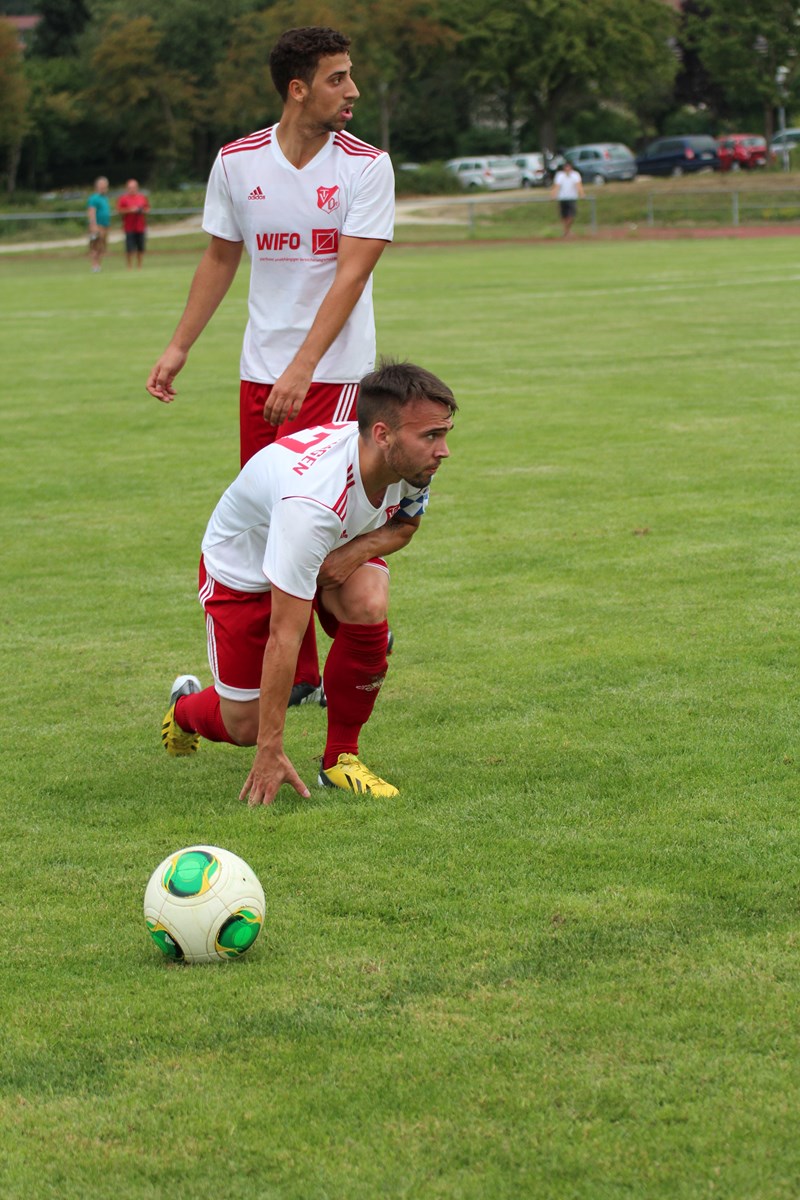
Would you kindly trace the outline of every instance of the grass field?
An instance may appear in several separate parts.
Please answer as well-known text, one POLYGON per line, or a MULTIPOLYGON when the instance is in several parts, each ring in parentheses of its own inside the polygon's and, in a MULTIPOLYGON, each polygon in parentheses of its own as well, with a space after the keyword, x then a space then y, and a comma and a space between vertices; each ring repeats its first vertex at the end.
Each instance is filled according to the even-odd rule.
MULTIPOLYGON (((396 654, 361 750, 372 767, 402 788, 392 803, 318 793, 305 802, 284 793, 270 810, 251 811, 236 801, 252 752, 205 743, 194 761, 167 759, 157 737, 170 681, 181 670, 209 678, 195 580, 199 538, 217 497, 235 471, 238 354, 246 301, 244 275, 194 351, 174 406, 158 406, 142 385, 182 306, 196 256, 152 251, 142 273, 126 274, 117 256, 95 277, 82 257, 1 259, 2 321, 3 634, 2 919, 7 938, 0 991, 0 1195, 9 1200, 217 1200, 395 1200, 795 1198, 800 1192, 797 628, 797 242, 770 241, 393 248, 375 281, 381 350, 420 360, 452 384, 462 409, 423 529, 392 565, 396 654), (221 968, 168 967, 145 933, 140 904, 149 873, 169 851, 198 840, 227 846, 252 864, 267 892, 267 927, 249 958, 221 968)), ((287 715, 287 748, 309 784, 322 746, 324 713, 302 709, 287 715)))

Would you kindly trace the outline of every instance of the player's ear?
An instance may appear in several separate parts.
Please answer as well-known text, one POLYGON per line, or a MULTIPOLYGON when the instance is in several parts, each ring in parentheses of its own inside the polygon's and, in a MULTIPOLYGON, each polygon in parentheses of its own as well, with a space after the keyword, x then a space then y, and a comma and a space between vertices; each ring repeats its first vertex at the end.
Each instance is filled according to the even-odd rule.
POLYGON ((372 435, 374 443, 382 448, 391 444, 391 428, 383 421, 374 422, 372 429, 372 435))
POLYGON ((302 79, 292 79, 289 84, 287 96, 298 103, 303 101, 308 92, 308 86, 302 79))

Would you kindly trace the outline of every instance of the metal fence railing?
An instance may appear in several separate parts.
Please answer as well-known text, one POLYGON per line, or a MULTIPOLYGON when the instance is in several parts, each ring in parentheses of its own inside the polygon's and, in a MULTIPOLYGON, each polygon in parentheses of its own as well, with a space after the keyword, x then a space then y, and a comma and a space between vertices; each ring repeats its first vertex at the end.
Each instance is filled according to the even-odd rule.
MULTIPOLYGON (((0 244, 13 248, 14 244, 19 242, 48 244, 61 239, 78 240, 84 238, 88 232, 87 213, 85 208, 80 210, 51 211, 39 210, 24 212, 0 212, 0 244)), ((152 208, 148 214, 148 224, 151 232, 158 231, 159 227, 187 222, 189 218, 202 214, 202 207, 152 208)), ((115 213, 112 217, 112 237, 120 236, 121 225, 115 213)))
MULTIPOLYGON (((644 188, 641 183, 587 187, 586 197, 580 201, 576 232, 593 235, 604 229, 622 228, 717 227, 800 223, 800 188, 740 187, 730 188, 717 186, 715 176, 714 186, 693 188, 666 185, 662 188, 644 188)), ((487 193, 397 199, 397 226, 402 239, 440 237, 476 239, 542 237, 555 236, 560 228, 557 208, 549 190, 487 193)), ((11 245, 22 240, 46 243, 57 238, 86 236, 86 210, 52 212, 38 211, 0 213, 0 243, 11 245)), ((202 213, 201 206, 153 208, 148 219, 154 232, 171 224, 178 225, 202 213)))
MULTIPOLYGON (((577 228, 594 235, 603 229, 649 227, 727 227, 800 222, 800 188, 683 188, 643 189, 641 182, 634 184, 588 187, 586 197, 580 201, 577 228)), ((548 190, 544 193, 499 193, 403 200, 398 206, 398 226, 461 227, 466 237, 490 237, 501 232, 515 236, 547 236, 559 225, 556 206, 548 190)))

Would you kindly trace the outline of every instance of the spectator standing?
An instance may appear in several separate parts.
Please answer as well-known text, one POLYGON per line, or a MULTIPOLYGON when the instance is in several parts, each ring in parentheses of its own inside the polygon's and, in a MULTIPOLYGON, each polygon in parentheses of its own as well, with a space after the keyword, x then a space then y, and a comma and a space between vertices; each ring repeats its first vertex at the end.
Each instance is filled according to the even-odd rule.
POLYGON ((553 182, 552 195, 558 200, 560 216, 563 224, 563 237, 569 236, 572 225, 574 221, 577 209, 577 200, 585 197, 581 176, 567 159, 556 174, 553 182))
MULTIPOLYGON (((208 182, 203 227, 212 238, 196 271, 183 316, 147 381, 148 392, 167 404, 175 398, 174 380, 194 344, 230 287, 246 246, 251 261, 248 314, 240 365, 240 425, 241 463, 280 437, 308 427, 355 418, 359 379, 373 367, 376 349, 371 274, 394 230, 394 178, 389 155, 346 132, 359 92, 351 75, 350 38, 325 26, 291 29, 280 37, 270 53, 270 72, 283 104, 279 122, 221 148, 208 182)), ((290 705, 323 699, 312 621, 299 656, 290 705)))
POLYGON ((130 178, 126 184, 126 190, 118 199, 117 208, 122 217, 125 239, 125 245, 128 269, 132 269, 135 257, 137 268, 141 268, 145 250, 146 230, 146 215, 150 210, 149 200, 139 189, 138 181, 130 178))
POLYGON ((106 252, 111 213, 108 196, 109 182, 106 177, 101 176, 95 180, 94 191, 87 201, 87 208, 89 231, 89 248, 92 272, 96 273, 101 270, 102 260, 106 252))

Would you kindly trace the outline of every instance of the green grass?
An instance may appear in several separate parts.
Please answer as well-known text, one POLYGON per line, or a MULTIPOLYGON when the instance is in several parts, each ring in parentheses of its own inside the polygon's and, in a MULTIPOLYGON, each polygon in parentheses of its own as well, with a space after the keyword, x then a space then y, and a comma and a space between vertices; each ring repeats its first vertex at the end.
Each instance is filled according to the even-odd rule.
MULTIPOLYGON (((392 564, 395 653, 388 682, 361 745, 367 761, 402 789, 390 804, 313 792, 308 803, 283 793, 272 809, 251 811, 237 802, 251 752, 205 744, 194 761, 167 760, 157 739, 167 686, 179 669, 209 677, 194 572, 204 521, 237 465, 236 376, 246 294, 244 274, 195 349, 172 407, 150 400, 142 383, 182 307, 196 255, 151 251, 144 272, 127 274, 116 257, 95 277, 82 259, 0 259, 0 278, 14 306, 2 324, 3 632, 3 925, 0 1195, 10 1198, 369 1200, 373 1198, 793 1198, 800 1192, 798 1019, 797 435, 794 241, 394 248, 382 260, 375 285, 381 350, 419 360, 453 385, 462 409, 423 530, 392 564), (171 850, 197 840, 226 845, 252 863, 267 892, 267 928, 248 959, 217 969, 167 967, 145 933, 140 906, 149 871, 171 850)), ((322 743, 324 713, 302 709, 287 717, 287 748, 309 784, 322 743)))

